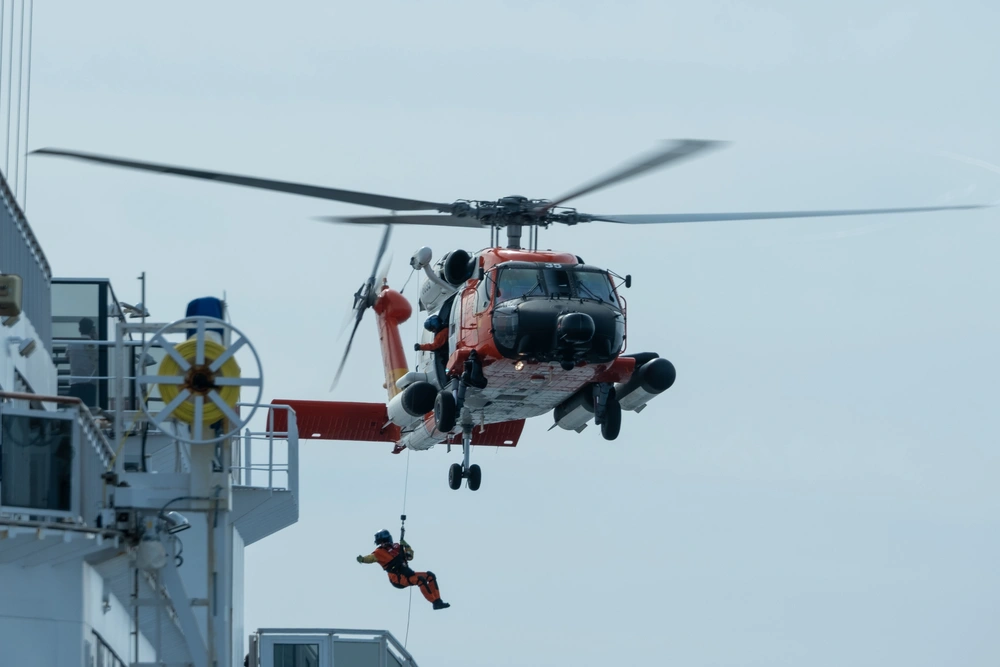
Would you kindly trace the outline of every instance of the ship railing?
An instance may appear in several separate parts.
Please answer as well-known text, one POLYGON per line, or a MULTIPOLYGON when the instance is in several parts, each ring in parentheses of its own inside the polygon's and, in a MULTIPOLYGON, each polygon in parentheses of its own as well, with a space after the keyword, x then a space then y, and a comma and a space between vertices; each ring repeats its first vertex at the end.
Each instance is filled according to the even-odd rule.
POLYGON ((307 664, 303 662, 290 663, 285 657, 295 661, 295 655, 310 654, 308 663, 323 667, 334 667, 338 664, 348 664, 360 667, 417 667, 417 663, 402 644, 387 630, 353 629, 263 628, 250 636, 250 647, 248 664, 252 667, 279 667, 279 661, 289 664, 307 664), (297 645, 301 650, 294 650, 297 645))
MULTIPOLYGON (((141 359, 135 359, 131 364, 125 353, 130 347, 136 356, 146 344, 141 340, 124 339, 120 341, 112 340, 90 340, 78 338, 53 338, 53 360, 58 369, 57 382, 59 390, 68 392, 74 383, 92 383, 100 386, 103 380, 106 384, 106 396, 97 396, 97 405, 89 406, 93 408, 103 408, 106 404, 108 411, 113 411, 121 407, 139 412, 138 399, 135 395, 137 377, 145 375, 141 359), (106 375, 95 374, 83 376, 71 374, 65 367, 68 363, 65 348, 71 345, 86 345, 98 348, 109 348, 108 365, 114 368, 126 364, 137 367, 134 373, 110 372, 106 375), (120 389, 116 383, 123 379, 120 389)), ((151 403, 163 403, 155 389, 146 400, 151 403)), ((149 349, 153 352, 160 350, 159 346, 154 346, 149 349)))
POLYGON ((294 491, 298 490, 298 431, 295 411, 289 406, 236 403, 237 407, 249 407, 266 408, 268 416, 266 430, 256 432, 246 428, 243 434, 241 443, 234 439, 232 472, 234 484, 240 486, 253 486, 274 489, 286 489, 294 491), (288 414, 286 431, 276 431, 274 427, 274 413, 275 409, 285 409, 288 414))
POLYGON ((94 525, 106 503, 106 482, 104 475, 113 465, 116 453, 97 420, 78 398, 18 392, 0 392, 0 418, 3 428, 0 437, 0 462, 4 475, 0 483, 0 516, 12 520, 81 525, 94 525), (53 404, 58 407, 53 410, 33 408, 31 404, 53 404), (35 440, 24 444, 19 438, 27 435, 35 440))
MULTIPOLYGON (((107 395, 102 391, 96 398, 95 405, 87 405, 93 413, 108 415, 108 432, 113 433, 117 427, 123 434, 136 435, 144 424, 148 427, 148 434, 172 436, 174 431, 159 428, 154 421, 149 420, 142 408, 141 402, 145 401, 148 410, 154 413, 163 407, 164 403, 154 380, 146 384, 139 384, 139 378, 152 377, 145 370, 147 366, 159 363, 159 357, 153 359, 153 363, 146 364, 144 359, 136 358, 146 344, 143 340, 122 338, 115 340, 85 340, 77 338, 55 338, 54 343, 58 351, 62 345, 77 344, 92 345, 99 348, 109 348, 109 366, 114 370, 106 375, 96 374, 83 376, 73 375, 68 370, 60 370, 58 377, 59 392, 72 392, 72 387, 77 381, 106 387, 107 395), (120 418, 120 422, 114 423, 115 418, 120 418), (113 372, 119 368, 123 372, 113 372)), ((189 445, 177 441, 178 459, 189 460, 189 445)), ((149 356, 162 354, 162 345, 156 344, 149 347, 149 356)), ((65 365, 65 360, 57 354, 55 358, 56 363, 65 365)), ((130 323, 126 325, 129 330, 142 326, 137 323, 130 323)), ((161 326, 156 324, 148 324, 147 328, 161 326)))

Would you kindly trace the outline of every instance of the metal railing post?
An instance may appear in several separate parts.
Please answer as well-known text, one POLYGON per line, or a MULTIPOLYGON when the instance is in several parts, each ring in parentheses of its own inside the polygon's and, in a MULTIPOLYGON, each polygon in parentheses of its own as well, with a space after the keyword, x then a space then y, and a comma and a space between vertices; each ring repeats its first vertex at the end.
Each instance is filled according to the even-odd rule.
POLYGON ((273 433, 269 443, 269 452, 268 475, 268 488, 273 490, 273 471, 274 467, 273 454, 273 433))
POLYGON ((288 471, 287 473, 289 490, 298 496, 299 480, 298 451, 298 440, 297 417, 295 412, 290 407, 287 411, 287 423, 286 440, 288 448, 288 471))
POLYGON ((252 465, 251 442, 251 433, 249 428, 245 430, 244 441, 244 448, 245 450, 244 457, 246 468, 246 486, 252 486, 252 465))

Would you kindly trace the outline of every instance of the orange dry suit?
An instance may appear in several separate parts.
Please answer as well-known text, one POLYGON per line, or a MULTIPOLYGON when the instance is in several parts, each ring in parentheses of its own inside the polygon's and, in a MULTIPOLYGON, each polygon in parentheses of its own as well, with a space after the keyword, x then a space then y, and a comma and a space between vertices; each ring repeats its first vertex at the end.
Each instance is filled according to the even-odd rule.
POLYGON ((446 344, 449 334, 449 330, 445 328, 435 334, 435 336, 432 342, 414 345, 417 351, 434 351, 446 344))
POLYGON ((368 556, 359 557, 359 562, 368 563, 378 562, 387 573, 389 580, 394 587, 402 589, 415 585, 419 586, 421 592, 428 601, 434 603, 440 600, 441 596, 436 583, 436 576, 431 572, 415 572, 408 566, 407 562, 413 559, 413 549, 402 539, 400 543, 395 543, 388 547, 380 545, 368 556))

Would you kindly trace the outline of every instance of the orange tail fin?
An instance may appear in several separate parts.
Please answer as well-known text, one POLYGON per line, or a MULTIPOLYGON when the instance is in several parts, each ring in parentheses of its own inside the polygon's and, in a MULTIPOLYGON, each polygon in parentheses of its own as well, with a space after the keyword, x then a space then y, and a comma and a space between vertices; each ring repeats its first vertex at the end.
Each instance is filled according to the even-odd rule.
POLYGON ((398 325, 408 320, 412 313, 412 308, 407 299, 394 290, 384 287, 374 304, 386 381, 385 387, 390 401, 400 391, 396 387, 396 381, 408 371, 408 363, 403 347, 398 325))

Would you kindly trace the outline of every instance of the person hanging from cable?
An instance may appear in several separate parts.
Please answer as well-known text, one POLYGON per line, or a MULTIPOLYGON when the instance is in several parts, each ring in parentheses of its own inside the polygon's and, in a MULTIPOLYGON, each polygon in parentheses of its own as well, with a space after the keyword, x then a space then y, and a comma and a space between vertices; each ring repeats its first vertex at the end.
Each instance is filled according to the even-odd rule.
POLYGON ((413 550, 401 536, 400 543, 394 543, 389 530, 382 530, 375 534, 376 549, 368 556, 357 555, 357 562, 366 564, 377 563, 387 572, 389 580, 394 587, 402 589, 416 585, 427 600, 432 603, 435 610, 449 608, 450 604, 442 601, 435 576, 432 572, 414 572, 407 563, 413 559, 413 550))

